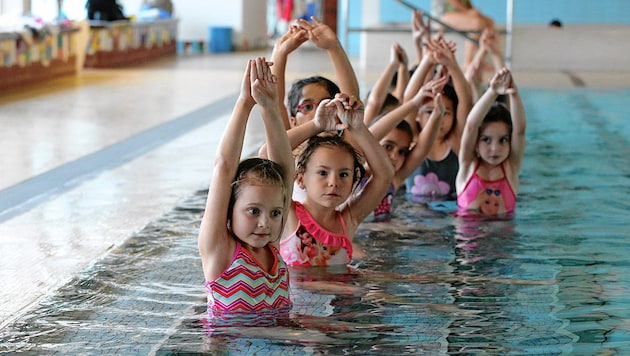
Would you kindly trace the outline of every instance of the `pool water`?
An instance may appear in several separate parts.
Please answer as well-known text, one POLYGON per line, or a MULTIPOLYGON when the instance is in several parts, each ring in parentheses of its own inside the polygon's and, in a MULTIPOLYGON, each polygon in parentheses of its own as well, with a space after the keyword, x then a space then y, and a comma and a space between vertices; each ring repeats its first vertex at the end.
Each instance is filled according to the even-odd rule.
POLYGON ((159 354, 182 353, 236 354, 371 354, 376 355, 431 354, 630 354, 630 233, 628 228, 630 207, 630 124, 624 114, 629 90, 601 91, 577 89, 568 91, 522 90, 528 120, 527 145, 515 218, 511 220, 479 221, 458 219, 448 213, 455 208, 454 202, 428 206, 406 201, 404 194, 398 194, 393 222, 364 224, 354 239, 365 248, 365 257, 354 261, 350 267, 292 271, 293 317, 285 323, 266 327, 205 327, 206 297, 196 238, 205 200, 205 191, 200 191, 77 275, 72 282, 51 294, 25 316, 0 331, 0 351, 71 354, 159 354))

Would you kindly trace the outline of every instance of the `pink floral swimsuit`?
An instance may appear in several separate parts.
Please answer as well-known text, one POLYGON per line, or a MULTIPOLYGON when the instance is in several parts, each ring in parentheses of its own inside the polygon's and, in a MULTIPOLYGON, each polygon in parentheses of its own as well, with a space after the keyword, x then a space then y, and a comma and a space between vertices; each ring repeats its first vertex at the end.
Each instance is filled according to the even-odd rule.
POLYGON ((298 202, 294 201, 296 213, 299 222, 298 227, 295 232, 285 239, 280 242, 280 254, 288 266, 319 266, 342 265, 349 263, 352 258, 352 243, 346 233, 345 222, 340 212, 338 215, 342 225, 343 233, 339 234, 333 233, 320 226, 313 218, 303 205, 298 202))

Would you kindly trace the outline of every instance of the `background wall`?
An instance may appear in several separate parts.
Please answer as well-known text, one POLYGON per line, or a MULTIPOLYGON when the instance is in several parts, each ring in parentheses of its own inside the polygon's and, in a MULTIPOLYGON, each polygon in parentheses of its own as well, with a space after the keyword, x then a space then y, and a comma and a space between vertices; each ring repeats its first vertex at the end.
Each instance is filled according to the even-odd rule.
MULTIPOLYGON (((630 24, 630 1, 626 0, 513 0, 514 8, 514 22, 522 24, 546 24, 553 18, 560 18, 564 23, 571 24, 630 24)), ((380 0, 381 22, 407 22, 410 17, 406 8, 393 0, 380 0)), ((474 0, 473 4, 484 13, 494 18, 498 24, 505 24, 507 0, 474 0)), ((432 0, 407 0, 405 1, 430 12, 432 0)), ((361 0, 350 0, 356 2, 361 0)))
MULTIPOLYGON (((179 19, 178 40, 185 41, 209 41, 209 28, 217 26, 232 28, 232 41, 236 50, 245 50, 251 48, 259 48, 267 45, 267 0, 172 0, 174 11, 174 16, 179 19)), ((57 16, 57 0, 31 0, 33 13, 47 21, 52 21, 57 16)), ((64 0, 62 11, 72 20, 84 20, 87 15, 85 8, 86 0, 64 0)), ((124 15, 130 17, 138 14, 144 0, 118 0, 119 4, 123 6, 124 15)), ((0 0, 1 11, 21 14, 22 4, 17 0, 0 0)))
MULTIPOLYGON (((568 71, 577 70, 630 70, 630 60, 622 44, 627 43, 630 30, 630 0, 513 0, 513 34, 510 60, 507 64, 513 69, 562 70, 568 71), (564 25, 562 29, 554 29, 547 26, 554 17, 560 19, 564 25), (588 51, 584 51, 583 42, 592 44, 588 51), (571 65, 567 64, 566 58, 572 58, 571 65), (537 50, 532 50, 532 44, 537 45, 537 50)), ((350 28, 372 28, 381 27, 398 28, 403 32, 351 32, 346 36, 341 28, 341 36, 346 40, 346 49, 350 56, 359 56, 361 67, 368 68, 383 68, 387 62, 391 45, 395 41, 399 42, 408 53, 414 53, 410 30, 411 10, 394 0, 363 1, 357 0, 348 0, 349 7, 347 17, 350 28), (378 18, 364 15, 378 13, 378 18)), ((493 17, 499 29, 504 29, 507 16, 506 0, 473 0, 474 4, 481 12, 493 17)), ((429 13, 431 9, 431 0, 406 0, 429 13)), ((455 41, 458 48, 463 48, 464 40, 456 35, 447 33, 447 39, 455 41)), ((506 37, 501 35, 501 44, 505 49, 506 37)), ((455 55, 462 56, 464 51, 457 51, 455 55)))

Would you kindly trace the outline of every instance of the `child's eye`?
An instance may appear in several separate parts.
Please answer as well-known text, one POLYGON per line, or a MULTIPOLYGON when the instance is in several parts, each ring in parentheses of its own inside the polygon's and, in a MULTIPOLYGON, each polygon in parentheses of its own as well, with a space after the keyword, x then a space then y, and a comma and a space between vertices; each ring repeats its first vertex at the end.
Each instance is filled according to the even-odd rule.
POLYGON ((310 101, 305 101, 297 106, 297 112, 299 112, 303 114, 306 114, 314 110, 318 106, 319 102, 315 102, 308 100, 310 101))
POLYGON ((398 154, 403 157, 404 157, 408 156, 409 152, 409 150, 404 148, 398 151, 398 154))
POLYGON ((481 137, 480 141, 484 143, 489 144, 490 142, 491 141, 489 137, 481 137))
POLYGON ((276 209, 272 211, 271 214, 272 217, 278 217, 282 216, 282 210, 278 209, 276 209))
POLYGON ((252 207, 254 208, 251 208, 247 209, 247 212, 252 215, 258 215, 260 213, 260 209, 258 208, 252 207))
POLYGON ((393 145, 387 143, 382 146, 386 151, 390 151, 394 148, 393 145))
POLYGON ((300 111, 303 112, 309 112, 313 110, 314 109, 314 105, 310 103, 309 103, 302 106, 300 111))
POLYGON ((327 172, 325 170, 321 170, 316 173, 321 176, 326 176, 327 174, 327 172))
POLYGON ((350 176, 349 172, 342 172, 338 175, 341 176, 339 177, 346 178, 350 176))
POLYGON ((510 139, 507 137, 503 137, 500 139, 500 143, 504 144, 510 142, 510 139))

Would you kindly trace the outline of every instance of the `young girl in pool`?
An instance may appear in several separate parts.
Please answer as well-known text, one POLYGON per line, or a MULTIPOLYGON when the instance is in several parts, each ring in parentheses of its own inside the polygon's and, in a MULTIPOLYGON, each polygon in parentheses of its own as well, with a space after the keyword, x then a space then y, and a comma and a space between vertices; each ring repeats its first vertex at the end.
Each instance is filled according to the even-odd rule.
POLYGON ((359 225, 374 209, 384 196, 394 174, 394 169, 385 152, 363 123, 363 104, 354 98, 339 93, 334 99, 322 101, 318 107, 314 120, 296 127, 289 131, 289 137, 292 142, 304 141, 310 137, 305 148, 298 157, 296 183, 307 192, 303 203, 293 201, 288 215, 286 228, 280 243, 280 251, 287 264, 297 266, 318 266, 345 265, 352 259, 353 253, 352 240, 359 225), (347 129, 353 136, 357 149, 360 149, 372 173, 361 194, 350 196, 353 189, 363 176, 364 170, 359 154, 355 148, 338 135, 336 130, 347 129), (305 260, 301 259, 301 239, 299 235, 306 231, 314 238, 318 253, 305 260), (333 131, 333 135, 317 136, 324 131, 333 131))
POLYGON ((298 19, 281 38, 276 41, 272 52, 273 72, 278 79, 279 97, 279 105, 286 129, 297 126, 305 122, 312 120, 319 102, 324 99, 331 99, 338 93, 342 92, 350 96, 359 97, 359 84, 350 61, 335 32, 328 26, 313 16, 310 21, 303 19, 298 19), (339 85, 325 77, 316 75, 296 80, 291 87, 287 99, 287 107, 284 103, 285 87, 285 72, 289 55, 295 51, 304 43, 309 40, 317 47, 327 52, 333 66, 334 76, 339 85))
POLYGON ((468 117, 464 129, 459 157, 459 171, 456 179, 458 212, 461 215, 479 214, 483 216, 507 216, 514 212, 519 183, 519 173, 524 155, 526 122, 523 104, 510 72, 504 68, 496 73, 490 82, 489 87, 473 107, 468 117), (510 109, 495 101, 499 95, 507 95, 509 99, 510 109))
POLYGON ((263 57, 249 61, 241 86, 241 93, 236 103, 230 120, 217 150, 211 184, 198 238, 198 246, 208 293, 208 312, 213 319, 231 312, 260 313, 282 311, 288 313, 291 307, 288 272, 276 246, 281 234, 289 206, 294 172, 294 162, 286 133, 277 104, 276 78, 271 74, 270 65, 263 57), (248 158, 239 163, 248 117, 255 104, 260 105, 267 140, 269 144, 268 159, 248 158))
MULTIPOLYGON (((408 97, 413 97, 422 86, 428 73, 434 68, 439 65, 445 68, 451 82, 444 86, 442 94, 445 109, 436 139, 423 163, 405 181, 408 195, 413 201, 428 202, 435 200, 456 200, 456 191, 455 182, 458 170, 458 153, 460 148, 461 136, 466 118, 472 106, 471 88, 466 79, 454 56, 454 44, 438 38, 425 43, 426 51, 420 65, 412 77, 405 93, 405 102, 408 97)), ((419 112, 417 117, 407 119, 414 129, 424 130, 429 120, 429 112, 419 112)))
POLYGON ((441 92, 449 77, 444 77, 430 81, 423 86, 413 98, 385 115, 370 127, 371 132, 385 150, 395 170, 395 175, 385 196, 382 201, 375 209, 369 221, 376 222, 390 220, 393 200, 397 190, 404 182, 405 178, 423 163, 437 136, 444 110, 441 92), (430 107, 430 114, 422 130, 414 138, 412 129, 404 119, 408 116, 415 118, 419 111, 423 111, 430 107))

